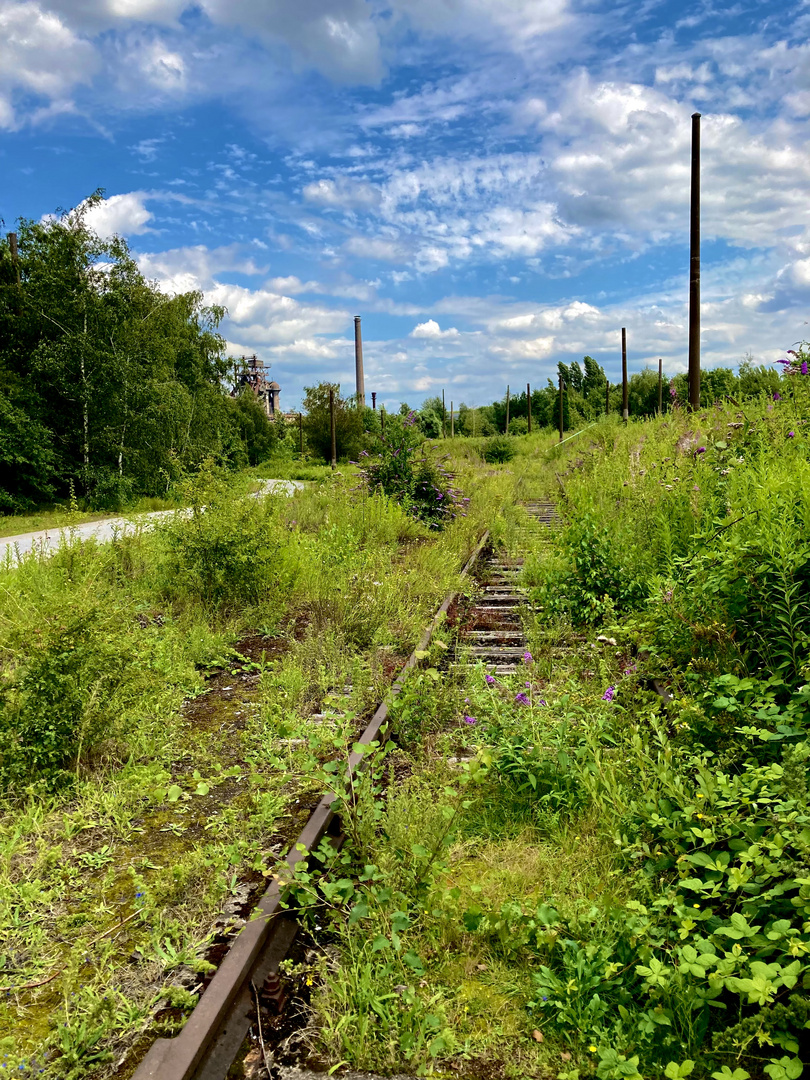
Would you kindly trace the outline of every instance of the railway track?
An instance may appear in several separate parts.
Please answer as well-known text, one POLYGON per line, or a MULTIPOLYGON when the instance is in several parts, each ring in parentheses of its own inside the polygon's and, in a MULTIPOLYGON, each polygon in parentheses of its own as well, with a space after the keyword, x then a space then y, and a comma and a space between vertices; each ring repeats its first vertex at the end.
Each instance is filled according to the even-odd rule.
MULTIPOLYGON (((284 1010, 288 992, 278 972, 300 929, 284 905, 284 885, 274 880, 257 904, 250 921, 241 930, 178 1036, 156 1039, 133 1075, 133 1080, 225 1080, 251 1029, 257 1026, 257 1008, 277 1014, 284 1010)), ((515 672, 527 649, 520 612, 527 598, 519 582, 524 553, 541 542, 557 515, 552 503, 529 499, 523 503, 527 517, 519 528, 514 553, 508 556, 492 552, 486 533, 464 567, 463 576, 475 578, 477 586, 458 636, 456 663, 482 663, 497 675, 515 672)), ((387 732, 389 725, 389 702, 400 691, 410 669, 416 666, 458 594, 447 596, 358 741, 368 746, 387 732)), ((332 807, 335 796, 326 792, 285 858, 290 871, 328 835, 339 839, 340 823, 332 807)), ((351 772, 362 768, 363 754, 353 752, 347 765, 351 772)), ((307 1077, 315 1074, 294 1072, 294 1076, 307 1077)))

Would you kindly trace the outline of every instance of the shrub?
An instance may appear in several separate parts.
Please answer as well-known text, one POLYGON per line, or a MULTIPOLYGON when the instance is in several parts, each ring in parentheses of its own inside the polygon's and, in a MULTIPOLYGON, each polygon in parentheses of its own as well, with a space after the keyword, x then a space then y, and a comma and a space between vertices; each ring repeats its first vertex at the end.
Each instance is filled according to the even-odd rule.
POLYGON ((510 461, 516 456, 516 450, 513 441, 505 436, 494 436, 486 440, 481 449, 481 453, 484 460, 489 463, 505 463, 510 461))

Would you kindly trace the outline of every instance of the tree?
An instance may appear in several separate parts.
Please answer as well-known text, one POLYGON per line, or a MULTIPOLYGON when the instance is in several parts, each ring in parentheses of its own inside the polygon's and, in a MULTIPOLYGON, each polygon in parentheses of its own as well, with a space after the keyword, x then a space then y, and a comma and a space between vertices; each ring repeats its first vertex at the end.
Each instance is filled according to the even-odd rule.
POLYGON ((339 459, 357 458, 363 446, 363 428, 362 417, 347 399, 340 397, 340 384, 321 383, 316 386, 305 388, 303 425, 309 447, 324 461, 331 461, 331 442, 329 396, 330 389, 334 391, 336 452, 339 459))

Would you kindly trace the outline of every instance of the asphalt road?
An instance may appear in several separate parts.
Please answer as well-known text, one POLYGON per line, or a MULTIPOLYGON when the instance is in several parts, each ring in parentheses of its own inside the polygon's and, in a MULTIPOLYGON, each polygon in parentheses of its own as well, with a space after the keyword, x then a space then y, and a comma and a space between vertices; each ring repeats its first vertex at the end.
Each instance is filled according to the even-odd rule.
MULTIPOLYGON (((0 538, 0 564, 9 558, 14 561, 33 550, 45 552, 57 548, 62 541, 72 538, 84 539, 93 538, 100 543, 108 542, 127 533, 149 528, 162 518, 185 511, 179 510, 151 512, 130 517, 115 517, 79 524, 70 528, 44 530, 0 538)), ((263 491, 257 494, 272 492, 291 494, 305 486, 302 481, 279 480, 263 480, 263 491)))

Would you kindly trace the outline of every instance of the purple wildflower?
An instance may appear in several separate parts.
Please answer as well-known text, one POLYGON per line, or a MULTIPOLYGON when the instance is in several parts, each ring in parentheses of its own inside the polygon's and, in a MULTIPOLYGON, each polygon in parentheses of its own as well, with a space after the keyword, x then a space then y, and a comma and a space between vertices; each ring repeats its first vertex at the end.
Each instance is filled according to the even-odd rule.
POLYGON ((532 684, 528 681, 527 681, 524 683, 525 687, 530 689, 532 684))
POLYGON ((802 375, 808 375, 808 363, 806 360, 802 362, 800 370, 802 375))
POLYGON ((773 394, 773 401, 777 401, 781 400, 781 394, 777 391, 776 390, 773 394))
POLYGON ((523 692, 519 692, 515 697, 515 702, 522 705, 527 705, 530 703, 527 695, 523 692))
POLYGON ((477 718, 468 715, 464 717, 464 722, 469 725, 473 725, 477 723, 477 718))
POLYGON ((543 699, 537 699, 535 703, 536 704, 540 706, 546 706, 547 702, 543 699))
POLYGON ((776 361, 776 362, 783 365, 790 365, 791 361, 788 359, 780 359, 776 361))
POLYGON ((697 448, 696 453, 697 455, 702 454, 706 452, 706 446, 702 446, 697 448))
POLYGON ((523 659, 526 664, 530 664, 533 662, 533 658, 530 652, 527 650, 524 654, 523 659))
POLYGON ((488 685, 495 685, 496 681, 495 677, 488 673, 485 675, 485 679, 488 685))
POLYGON ((795 436, 795 432, 791 431, 790 430, 787 434, 787 437, 790 438, 794 438, 795 436))
POLYGON ((677 392, 674 386, 670 386, 670 395, 673 399, 677 396, 677 392))
POLYGON ((615 694, 615 686, 609 686, 605 692, 602 696, 602 699, 609 702, 612 702, 615 694))
POLYGON ((624 669, 624 674, 629 674, 635 672, 637 668, 636 664, 632 664, 624 669))

